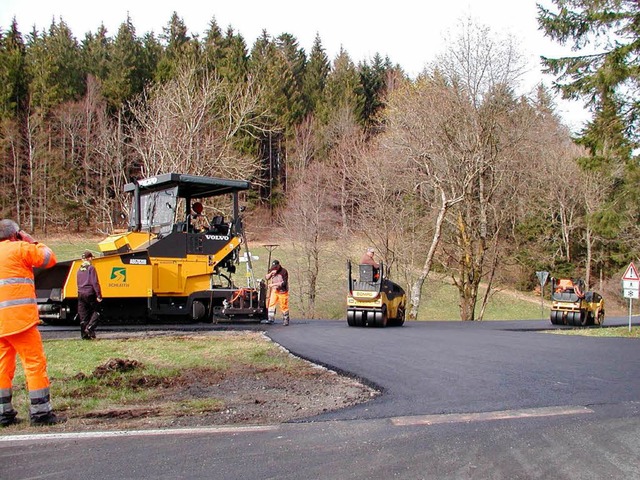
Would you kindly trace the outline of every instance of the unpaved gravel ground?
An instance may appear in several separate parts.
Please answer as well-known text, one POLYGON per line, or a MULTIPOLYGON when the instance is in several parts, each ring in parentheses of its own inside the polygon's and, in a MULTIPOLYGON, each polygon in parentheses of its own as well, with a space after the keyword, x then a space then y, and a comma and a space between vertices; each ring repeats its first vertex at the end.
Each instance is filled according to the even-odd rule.
MULTIPOLYGON (((134 374, 139 366, 136 361, 125 359, 111 359, 89 375, 99 377, 114 371, 134 371, 128 387, 159 389, 162 393, 161 404, 147 403, 139 405, 118 406, 79 417, 64 411, 60 413, 69 417, 68 423, 51 427, 41 427, 37 431, 83 431, 194 427, 228 425, 271 425, 308 418, 329 411, 340 409, 369 401, 379 395, 378 391, 352 378, 347 377, 305 361, 304 366, 291 372, 280 369, 257 369, 252 366, 238 366, 229 371, 222 373, 213 369, 202 368, 185 370, 181 375, 168 379, 134 374), (197 412, 191 410, 184 412, 177 408, 167 414, 167 401, 177 405, 186 401, 192 402, 205 398, 214 398, 220 400, 220 409, 197 412)), ((25 421, 20 424, 4 429, 2 433, 34 433, 25 421)), ((100 339, 131 337, 137 334, 105 333, 98 334, 100 339)), ((155 335, 169 334, 158 331, 155 335)))

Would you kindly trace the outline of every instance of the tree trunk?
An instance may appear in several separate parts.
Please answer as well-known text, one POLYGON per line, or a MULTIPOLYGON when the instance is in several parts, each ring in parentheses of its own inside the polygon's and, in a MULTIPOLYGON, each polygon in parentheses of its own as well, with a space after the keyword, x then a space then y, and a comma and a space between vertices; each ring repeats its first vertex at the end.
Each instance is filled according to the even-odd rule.
POLYGON ((453 205, 461 201, 462 197, 457 198, 449 201, 446 198, 445 192, 441 189, 441 203, 430 248, 421 272, 419 276, 413 284, 411 288, 411 309, 408 318, 416 321, 420 304, 422 288, 425 281, 430 271, 435 253, 441 237, 442 225, 449 209, 453 205))
POLYGON ((484 239, 481 238, 476 241, 470 236, 462 212, 458 216, 458 241, 461 254, 459 261, 459 279, 454 278, 454 282, 458 288, 460 297, 460 301, 459 305, 461 320, 466 321, 471 321, 475 320, 475 306, 477 301, 478 289, 482 274, 482 267, 484 262, 485 246, 484 239), (473 251, 477 248, 476 252, 473 251))
POLYGON ((486 290, 484 295, 482 301, 480 312, 477 318, 480 322, 483 320, 486 308, 488 304, 495 275, 498 265, 498 250, 497 245, 498 241, 496 235, 493 242, 493 259, 491 267, 489 274, 489 279, 487 282, 486 290))
POLYGON ((587 225, 585 233, 586 252, 585 273, 585 286, 588 291, 591 287, 591 275, 592 253, 592 241, 593 243, 592 233, 590 227, 587 225))

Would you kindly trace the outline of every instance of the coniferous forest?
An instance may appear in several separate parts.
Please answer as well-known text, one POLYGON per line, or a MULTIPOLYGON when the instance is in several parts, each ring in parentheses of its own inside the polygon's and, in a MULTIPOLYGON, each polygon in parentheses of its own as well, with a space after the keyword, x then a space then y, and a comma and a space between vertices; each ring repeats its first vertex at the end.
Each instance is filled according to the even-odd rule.
MULTIPOLYGON (((213 17, 206 31, 195 35, 175 12, 159 34, 139 32, 127 18, 113 34, 100 27, 78 39, 62 20, 45 29, 23 32, 16 22, 0 29, 0 206, 3 218, 14 218, 27 230, 44 234, 67 232, 101 235, 120 227, 128 212, 128 199, 122 194, 124 183, 160 173, 176 172, 251 180, 254 188, 245 200, 263 227, 276 227, 295 240, 309 260, 308 297, 313 302, 324 241, 357 236, 376 246, 397 281, 410 291, 412 313, 417 312, 424 283, 431 271, 450 277, 460 292, 460 317, 465 320, 481 319, 492 290, 502 285, 531 290, 537 283, 535 271, 582 278, 594 289, 619 292, 621 271, 638 256, 640 211, 637 142, 637 35, 631 27, 621 36, 629 41, 625 51, 606 50, 599 62, 588 65, 566 59, 542 59, 544 66, 558 78, 556 86, 542 86, 524 95, 516 93, 526 63, 514 44, 486 27, 469 21, 422 74, 411 79, 389 58, 352 59, 346 50, 329 59, 318 35, 308 53, 291 34, 264 32, 250 43, 231 27, 223 31, 213 17), (573 136, 555 112, 555 92, 587 104, 595 115, 582 132, 573 136)), ((557 42, 586 44, 589 34, 606 31, 606 20, 574 26, 576 16, 586 12, 576 3, 572 16, 539 7, 539 25, 557 42)), ((640 8, 633 2, 618 2, 617 32, 640 18, 640 8)))

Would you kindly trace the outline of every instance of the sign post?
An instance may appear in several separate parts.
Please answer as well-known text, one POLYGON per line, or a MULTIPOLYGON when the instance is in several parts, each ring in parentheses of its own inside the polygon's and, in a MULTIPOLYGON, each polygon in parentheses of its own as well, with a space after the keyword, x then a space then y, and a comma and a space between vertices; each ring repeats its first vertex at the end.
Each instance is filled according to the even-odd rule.
POLYGON ((536 275, 539 281, 541 288, 541 316, 543 320, 544 318, 544 287, 547 281, 549 274, 549 272, 545 271, 538 271, 537 270, 536 275))
POLYGON ((639 299, 640 297, 639 293, 640 289, 640 277, 636 268, 633 262, 631 262, 626 271, 623 277, 623 292, 624 298, 629 298, 629 316, 628 323, 629 333, 631 331, 632 303, 633 299, 639 299))

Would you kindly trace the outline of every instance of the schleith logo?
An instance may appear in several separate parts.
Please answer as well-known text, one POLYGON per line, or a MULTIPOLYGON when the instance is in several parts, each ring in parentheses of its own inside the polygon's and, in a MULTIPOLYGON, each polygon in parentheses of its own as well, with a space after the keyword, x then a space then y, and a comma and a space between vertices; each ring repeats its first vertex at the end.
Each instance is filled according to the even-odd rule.
POLYGON ((126 268, 120 267, 113 267, 111 274, 110 279, 120 283, 126 283, 127 280, 126 275, 126 268))

